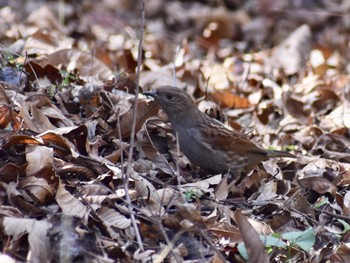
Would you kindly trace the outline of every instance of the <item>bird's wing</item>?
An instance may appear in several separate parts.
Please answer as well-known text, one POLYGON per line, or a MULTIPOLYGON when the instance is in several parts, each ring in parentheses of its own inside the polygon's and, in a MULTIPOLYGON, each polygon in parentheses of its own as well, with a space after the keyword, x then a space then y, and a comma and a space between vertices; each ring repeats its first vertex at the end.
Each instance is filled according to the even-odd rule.
POLYGON ((235 130, 231 130, 219 122, 214 119, 206 118, 207 124, 199 125, 199 136, 202 141, 208 145, 210 145, 212 149, 217 150, 221 150, 229 152, 243 152, 241 153, 248 152, 264 155, 268 154, 266 150, 260 148, 251 141, 245 137, 239 132, 235 130), (212 127, 212 129, 208 129, 208 125, 212 127))

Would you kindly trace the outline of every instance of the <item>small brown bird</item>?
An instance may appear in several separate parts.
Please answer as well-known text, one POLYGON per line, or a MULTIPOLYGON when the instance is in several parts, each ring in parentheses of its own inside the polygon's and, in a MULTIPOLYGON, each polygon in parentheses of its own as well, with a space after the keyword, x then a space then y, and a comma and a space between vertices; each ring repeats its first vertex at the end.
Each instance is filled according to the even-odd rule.
POLYGON ((247 172, 262 161, 266 161, 271 157, 296 157, 289 153, 281 151, 271 151, 260 148, 250 140, 246 138, 239 132, 228 128, 216 120, 211 118, 199 110, 189 95, 182 89, 170 86, 161 86, 154 91, 144 92, 145 95, 153 97, 167 115, 171 123, 173 131, 178 134, 178 137, 180 149, 191 162, 199 167, 211 170, 214 172, 223 173, 229 172, 239 175, 242 171, 247 172))

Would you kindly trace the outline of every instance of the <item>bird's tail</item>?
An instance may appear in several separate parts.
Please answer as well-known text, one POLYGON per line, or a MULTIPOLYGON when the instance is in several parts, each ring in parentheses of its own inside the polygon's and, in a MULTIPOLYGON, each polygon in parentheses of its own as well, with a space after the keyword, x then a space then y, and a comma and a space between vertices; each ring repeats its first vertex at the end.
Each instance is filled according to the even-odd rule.
POLYGON ((295 155, 288 152, 275 150, 271 150, 267 152, 267 156, 270 158, 277 157, 285 157, 296 158, 296 156, 295 155))

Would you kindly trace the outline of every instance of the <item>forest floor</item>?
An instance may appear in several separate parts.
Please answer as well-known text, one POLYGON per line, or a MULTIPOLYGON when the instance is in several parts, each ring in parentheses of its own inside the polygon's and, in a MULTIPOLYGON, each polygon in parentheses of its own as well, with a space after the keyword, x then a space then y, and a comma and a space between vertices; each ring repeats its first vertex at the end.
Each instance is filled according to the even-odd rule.
POLYGON ((147 0, 144 8, 141 0, 29 1, 1 1, 0 16, 1 61, 0 66, 0 172, 1 262, 248 262, 350 262, 350 86, 349 82, 350 58, 350 1, 199 0, 195 1, 161 0, 147 0), (166 117, 154 102, 141 93, 163 85, 169 85, 185 88, 203 112, 239 131, 263 148, 286 151, 295 154, 296 158, 274 158, 260 164, 249 173, 231 179, 227 174, 214 174, 193 165, 181 154, 166 117))

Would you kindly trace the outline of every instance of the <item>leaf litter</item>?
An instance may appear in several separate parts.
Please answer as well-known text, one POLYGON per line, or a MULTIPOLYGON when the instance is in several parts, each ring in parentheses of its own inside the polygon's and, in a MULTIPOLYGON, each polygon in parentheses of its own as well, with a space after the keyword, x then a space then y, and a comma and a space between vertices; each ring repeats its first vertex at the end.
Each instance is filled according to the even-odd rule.
POLYGON ((96 2, 88 1, 69 3, 25 1, 23 5, 15 0, 1 7, 0 122, 1 135, 0 174, 2 258, 16 262, 246 262, 349 262, 350 205, 349 98, 347 11, 346 3, 297 3, 266 1, 249 1, 242 3, 231 1, 178 1, 158 0, 146 1, 143 49, 139 81, 137 71, 141 8, 140 1, 113 0, 96 2), (138 80, 141 92, 162 85, 176 85, 187 90, 204 113, 240 131, 264 148, 287 150, 297 154, 295 159, 272 159, 256 167, 248 174, 233 180, 224 174, 212 174, 192 165, 177 147, 176 139, 166 118, 155 103, 140 94, 136 97, 138 80), (134 116, 136 120, 135 143, 129 144, 134 116))

